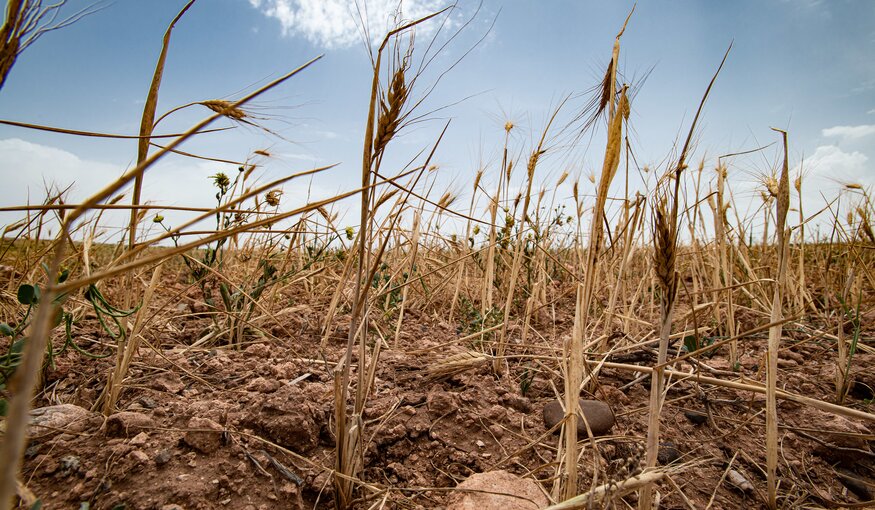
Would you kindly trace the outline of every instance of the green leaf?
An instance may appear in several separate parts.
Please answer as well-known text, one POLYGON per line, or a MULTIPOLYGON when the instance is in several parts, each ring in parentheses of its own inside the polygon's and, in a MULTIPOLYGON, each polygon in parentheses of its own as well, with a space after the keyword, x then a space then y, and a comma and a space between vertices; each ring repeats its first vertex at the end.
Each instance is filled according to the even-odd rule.
POLYGON ((25 305, 32 305, 38 302, 40 294, 39 287, 28 284, 23 284, 18 287, 17 298, 20 304, 25 305))
POLYGON ((41 501, 42 500, 37 500, 30 508, 30 510, 39 510, 42 508, 43 504, 41 501))
POLYGON ((61 273, 58 276, 57 283, 61 283, 65 282, 68 278, 70 274, 70 273, 69 269, 63 269, 61 273))
POLYGON ((0 398, 0 416, 6 417, 8 408, 8 403, 6 399, 0 398))
POLYGON ((11 337, 14 335, 14 330, 6 323, 0 323, 0 334, 11 337))
POLYGON ((14 342, 10 348, 10 354, 20 354, 23 350, 26 339, 28 338, 24 337, 14 342))

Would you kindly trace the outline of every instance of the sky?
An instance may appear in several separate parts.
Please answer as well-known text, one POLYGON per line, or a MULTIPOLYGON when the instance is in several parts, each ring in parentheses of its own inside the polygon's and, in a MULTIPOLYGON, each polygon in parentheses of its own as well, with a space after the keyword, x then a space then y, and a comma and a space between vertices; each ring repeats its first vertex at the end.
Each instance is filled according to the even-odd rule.
MULTIPOLYGON (((638 3, 621 42, 620 69, 635 91, 629 120, 631 145, 637 166, 663 170, 686 134, 699 101, 730 43, 732 50, 706 104, 695 138, 694 164, 705 161, 704 180, 711 180, 717 156, 761 147, 780 140, 772 127, 788 130, 790 166, 803 173, 805 211, 817 211, 847 183, 875 186, 875 2, 864 0, 741 0, 730 2, 681 0, 638 3)), ((292 181, 284 186, 283 208, 354 189, 360 181, 361 152, 372 73, 368 47, 375 48, 400 6, 403 19, 412 19, 445 7, 442 0, 361 0, 287 0, 198 0, 174 28, 159 98, 158 114, 196 101, 239 98, 317 56, 321 59, 282 85, 255 100, 249 111, 264 129, 222 121, 216 125, 235 129, 199 136, 183 145, 182 150, 209 157, 257 164, 261 183, 320 165, 338 165, 310 179, 292 181), (359 30, 364 17, 369 33, 359 30)), ((436 198, 448 189, 460 196, 456 208, 466 210, 475 171, 485 168, 484 189, 495 189, 507 121, 514 124, 508 148, 522 168, 554 109, 568 96, 560 117, 569 120, 579 113, 608 63, 614 38, 634 3, 626 1, 460 1, 449 13, 417 30, 415 64, 434 38, 429 64, 411 91, 423 119, 404 127, 387 151, 387 173, 399 172, 417 153, 430 150, 447 121, 450 125, 432 161, 438 168, 429 174, 436 198)), ((45 34, 20 56, 0 93, 0 119, 104 133, 136 134, 164 32, 184 0, 116 0, 98 4, 102 9, 65 28, 45 34)), ((48 186, 71 187, 67 202, 80 202, 133 166, 137 149, 134 141, 88 138, 0 125, 0 208, 42 201, 48 186)), ((170 155, 146 172, 143 199, 162 205, 209 206, 216 202, 209 176, 221 171, 234 175, 237 166, 170 155)), ((605 131, 600 125, 574 143, 554 132, 536 175, 536 188, 552 188, 563 170, 572 175, 556 193, 565 198, 579 175, 585 194, 593 192, 587 176, 601 169, 605 131)), ((777 143, 758 153, 729 159, 729 180, 742 216, 756 210, 762 175, 773 171, 781 155, 777 143)), ((182 132, 211 112, 196 105, 174 112, 158 125, 156 133, 182 132)), ((358 224, 354 202, 337 206, 340 227, 358 224)), ((71 14, 95 2, 69 0, 63 11, 71 14)), ((630 187, 643 189, 647 176, 634 169, 630 187)), ((0 213, 0 225, 16 222, 21 213, 0 213)), ((181 224, 186 214, 167 212, 167 224, 181 224)), ((623 193, 620 179, 611 192, 623 193)))

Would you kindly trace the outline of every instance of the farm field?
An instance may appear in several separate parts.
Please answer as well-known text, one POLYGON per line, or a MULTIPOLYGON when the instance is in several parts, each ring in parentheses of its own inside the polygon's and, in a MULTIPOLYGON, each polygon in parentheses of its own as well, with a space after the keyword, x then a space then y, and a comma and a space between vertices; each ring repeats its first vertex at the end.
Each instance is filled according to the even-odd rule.
MULTIPOLYGON (((452 115, 426 101, 436 89, 462 87, 466 78, 453 72, 500 37, 500 17, 472 3, 395 16, 384 33, 358 13, 370 73, 356 87, 363 93, 355 159, 340 163, 290 156, 283 147, 296 147, 263 99, 313 74, 333 54, 313 55, 233 96, 169 106, 158 102, 177 40, 205 5, 177 1, 156 44, 134 135, 44 124, 42 111, 31 120, 0 120, 5 128, 65 138, 104 138, 132 149, 130 164, 84 196, 62 186, 17 190, 22 200, 1 203, 0 285, 0 508, 157 509, 308 509, 835 508, 868 508, 875 502, 875 220, 870 177, 846 180, 823 159, 813 168, 795 151, 793 126, 763 128, 769 139, 702 147, 713 95, 733 94, 721 84, 734 57, 735 40, 714 54, 680 125, 665 126, 675 140, 650 162, 638 153, 637 102, 644 101, 651 70, 627 69, 628 36, 648 21, 630 3, 604 43, 595 78, 578 92, 546 93, 544 116, 526 123, 504 115, 466 171, 446 182, 444 153, 458 153, 452 115), (204 153, 200 140, 239 132, 271 141, 243 154, 204 153), (197 181, 166 181, 165 162, 185 160, 212 169, 197 181), (160 122, 197 110, 189 127, 168 129, 160 122), (194 196, 205 190, 209 202, 175 200, 180 189, 194 196)), ((65 33, 113 8, 97 5, 53 19, 56 6, 10 1, 0 48, 2 80, 14 80, 23 42, 43 30, 39 44, 61 44, 65 33)), ((16 184, 16 169, 5 148, 33 146, 0 138, 0 176, 16 184)), ((875 126, 839 126, 854 144, 875 132, 875 126)))

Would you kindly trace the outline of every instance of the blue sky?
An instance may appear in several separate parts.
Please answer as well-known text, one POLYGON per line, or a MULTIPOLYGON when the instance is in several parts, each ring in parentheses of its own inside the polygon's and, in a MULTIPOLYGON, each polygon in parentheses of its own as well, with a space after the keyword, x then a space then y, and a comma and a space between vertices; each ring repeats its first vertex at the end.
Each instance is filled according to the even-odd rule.
MULTIPOLYGON (((686 132, 701 95, 731 40, 734 48, 708 102, 697 135, 695 161, 706 156, 708 169, 717 155, 753 148, 778 140, 771 126, 789 130, 791 166, 804 161, 807 210, 819 209, 821 191, 833 197, 843 182, 875 183, 875 1, 758 0, 726 2, 680 0, 639 4, 622 39, 621 67, 627 78, 639 80, 630 118, 634 153, 639 164, 660 167, 686 132)), ((274 156, 257 160, 263 181, 323 164, 340 163, 339 167, 310 181, 286 184, 285 206, 354 188, 359 178, 360 155, 370 83, 370 61, 355 27, 351 0, 199 0, 178 24, 173 34, 159 101, 159 113, 193 101, 235 98, 323 53, 322 60, 256 102, 255 111, 280 138, 250 127, 201 136, 183 147, 189 152, 239 161, 264 148, 274 156)), ((625 1, 486 1, 470 26, 435 59, 414 97, 485 35, 484 40, 439 82, 421 108, 423 113, 449 105, 401 133, 386 162, 398 169, 415 153, 431 145, 447 119, 453 122, 436 156, 435 196, 448 188, 467 197, 475 170, 486 166, 486 184, 494 182, 506 121, 516 124, 510 148, 525 159, 553 107, 563 96, 587 91, 597 83, 610 56, 612 41, 633 3, 625 1)), ((118 0, 64 30, 48 33, 21 56, 0 93, 0 118, 76 129, 127 134, 135 134, 165 27, 184 3, 180 0, 118 0)), ((0 126, 0 207, 41 200, 45 181, 64 186, 76 182, 70 200, 81 200, 131 165, 137 149, 131 141, 97 140, 0 126)), ((167 158, 146 174, 145 198, 162 204, 204 206, 213 202, 208 176, 229 167, 178 157, 167 158)), ((550 185, 564 169, 585 177, 599 168, 604 145, 599 132, 576 147, 565 147, 546 158, 535 180, 550 185)), ((730 168, 730 182, 743 209, 746 199, 756 195, 757 174, 767 172, 777 159, 776 146, 759 154, 734 159, 730 168)), ((158 132, 184 130, 209 112, 190 107, 163 121, 158 132)), ((385 29, 392 0, 368 0, 372 34, 385 29)), ((404 0, 404 15, 413 16, 444 6, 439 0, 404 0)), ((473 15, 477 2, 460 1, 448 22, 454 28, 473 15)), ((431 34, 428 27, 417 36, 422 49, 431 34)), ((69 12, 92 3, 69 0, 69 12)), ((340 223, 356 224, 356 214, 350 211, 340 223)), ((16 216, 0 213, 0 223, 10 223, 16 216)), ((172 224, 182 220, 182 215, 168 215, 172 224)), ((569 116, 583 102, 571 102, 569 116)))

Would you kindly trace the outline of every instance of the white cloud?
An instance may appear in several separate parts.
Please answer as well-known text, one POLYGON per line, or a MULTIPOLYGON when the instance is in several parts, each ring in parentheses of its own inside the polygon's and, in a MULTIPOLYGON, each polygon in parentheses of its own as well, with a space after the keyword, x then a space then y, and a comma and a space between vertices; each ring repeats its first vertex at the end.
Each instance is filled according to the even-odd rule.
MULTIPOLYGON (((280 22, 284 35, 293 35, 302 36, 312 43, 328 49, 348 47, 358 43, 361 39, 359 9, 355 8, 358 4, 373 42, 380 41, 387 30, 395 26, 396 16, 400 8, 401 20, 414 20, 440 10, 446 5, 438 0, 371 0, 359 2, 344 0, 249 0, 250 4, 267 16, 280 22)), ((435 30, 437 25, 432 21, 418 27, 419 32, 427 35, 435 30)))
POLYGON ((859 125, 857 126, 838 126, 827 128, 822 130, 822 135, 826 137, 838 137, 847 140, 854 140, 875 134, 875 125, 859 125))
POLYGON ((100 162, 84 160, 69 152, 56 148, 37 144, 16 138, 0 140, 0 162, 5 185, 0 188, 0 203, 7 205, 21 205, 30 197, 31 202, 40 202, 44 196, 47 186, 65 188, 72 184, 71 195, 82 199, 100 190, 103 186, 119 176, 123 169, 118 166, 100 162))
POLYGON ((874 175, 869 171, 868 156, 858 151, 847 152, 834 145, 818 146, 811 156, 806 157, 803 163, 804 172, 810 177, 822 181, 831 181, 835 184, 852 182, 866 185, 872 183, 874 175))
MULTIPOLYGON (((123 165, 84 159, 68 151, 15 138, 0 139, 0 174, 3 184, 0 188, 0 208, 42 203, 47 195, 47 187, 56 190, 71 189, 63 196, 67 204, 80 203, 119 177, 127 168, 123 165)), ((168 157, 147 170, 140 202, 149 204, 197 207, 212 207, 216 205, 215 190, 209 177, 221 171, 233 178, 238 174, 236 165, 168 157)), ((336 193, 337 177, 322 175, 296 180, 283 184, 282 210, 286 210, 303 205, 310 199, 317 200, 332 196, 336 193), (326 180, 332 185, 325 186, 319 178, 326 180)), ((117 236, 129 219, 129 211, 107 211, 102 215, 100 225, 111 238, 103 237, 101 241, 119 240, 117 236)), ((158 228, 149 221, 157 212, 164 216, 166 225, 178 226, 192 218, 196 214, 190 212, 153 210, 148 213, 142 226, 157 234, 158 228)), ((254 186, 275 179, 289 170, 266 170, 261 175, 257 171, 254 179, 247 182, 247 186, 254 186)), ((25 217, 26 212, 0 212, 0 230, 25 217)), ((280 166, 284 166, 283 158, 304 160, 312 163, 311 156, 303 154, 283 154, 279 159, 280 166)), ((211 218, 192 228, 196 230, 213 228, 215 219, 211 218)), ((43 234, 50 230, 57 233, 57 222, 49 220, 43 234)), ((123 203, 130 203, 129 192, 123 203)))
POLYGON ((866 113, 869 114, 875 114, 875 109, 871 109, 873 110, 870 110, 866 113))

